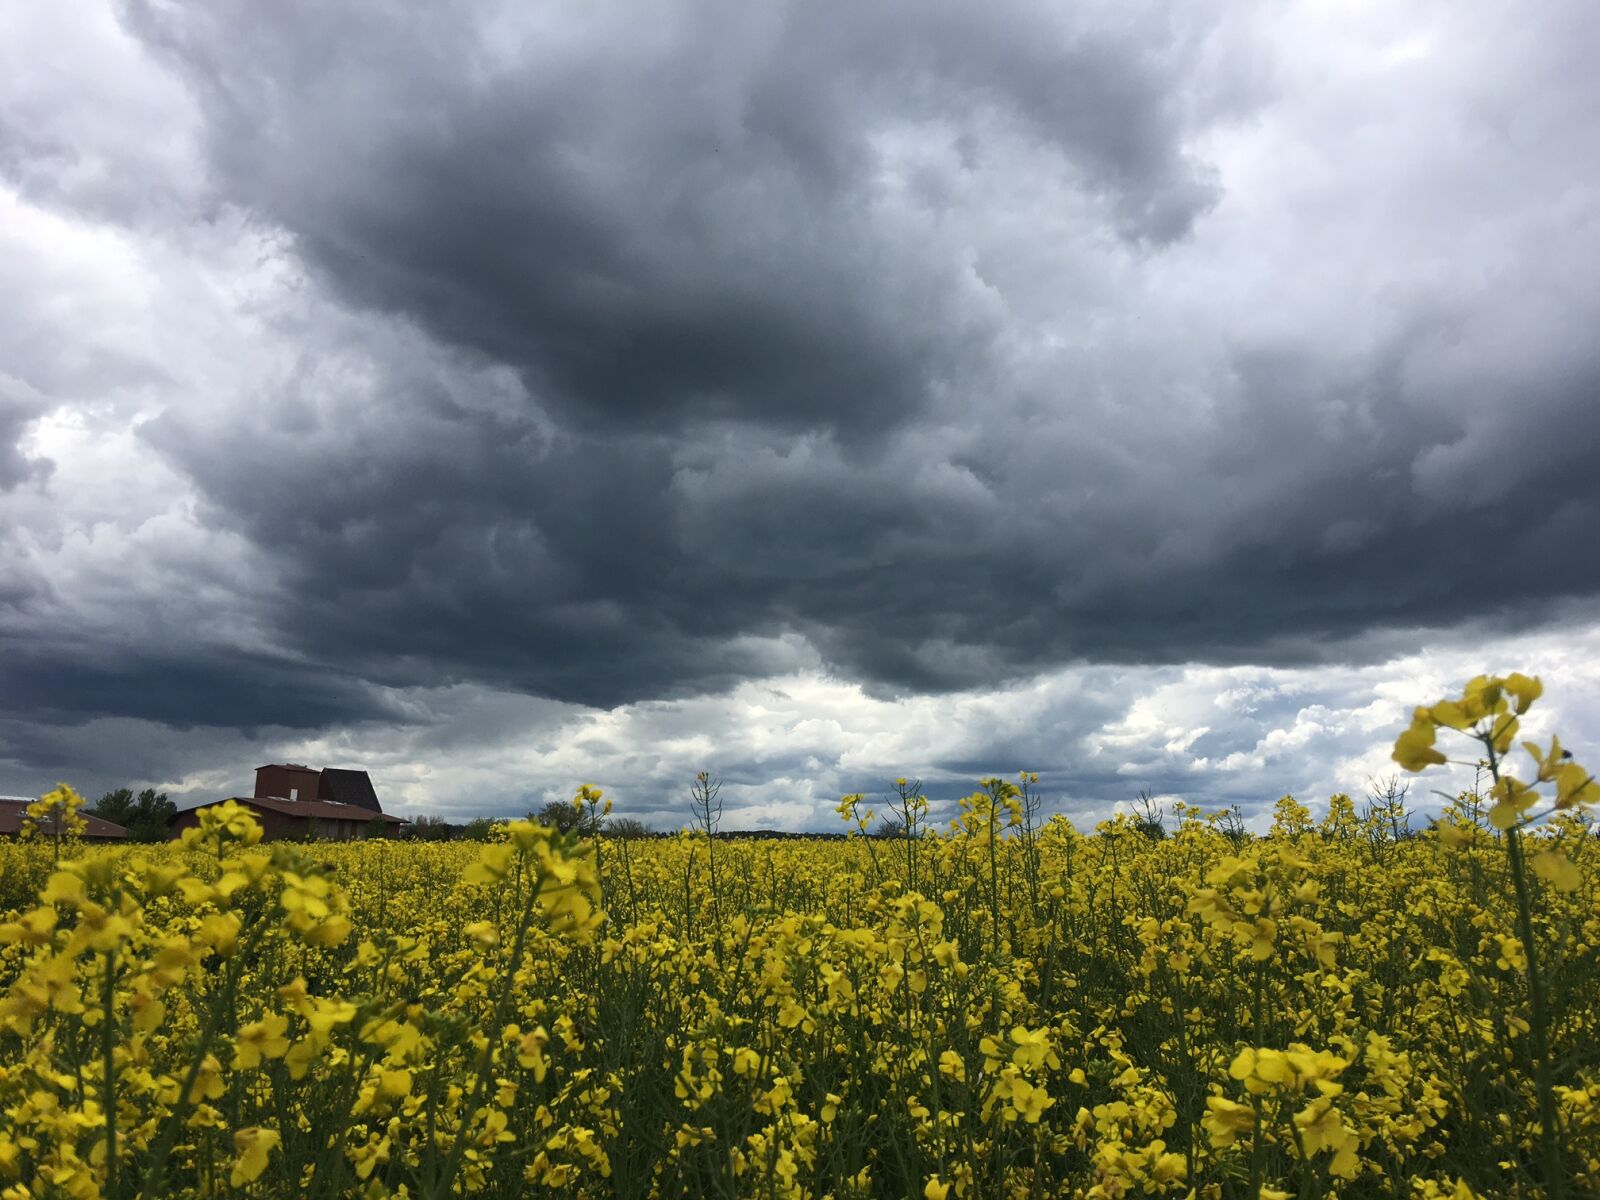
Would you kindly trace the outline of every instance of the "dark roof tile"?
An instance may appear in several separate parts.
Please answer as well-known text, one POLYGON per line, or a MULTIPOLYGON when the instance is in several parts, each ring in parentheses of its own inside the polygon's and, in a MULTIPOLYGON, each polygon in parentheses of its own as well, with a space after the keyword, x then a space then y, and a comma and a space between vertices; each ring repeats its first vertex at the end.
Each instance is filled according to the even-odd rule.
MULTIPOLYGON (((34 801, 5 798, 0 800, 0 836, 17 835, 20 831, 26 807, 34 801)), ((84 837, 91 840, 121 840, 127 837, 127 828, 92 814, 79 812, 86 825, 84 837)))
MULTIPOLYGON (((233 797, 236 803, 290 816, 327 820, 344 820, 362 822, 377 820, 395 824, 405 823, 404 819, 354 805, 322 800, 293 800, 277 797, 233 797)), ((186 811, 195 811, 226 801, 215 801, 186 811)))
POLYGON ((381 814, 382 809, 367 771, 352 769, 326 768, 321 771, 318 799, 355 805, 381 814))

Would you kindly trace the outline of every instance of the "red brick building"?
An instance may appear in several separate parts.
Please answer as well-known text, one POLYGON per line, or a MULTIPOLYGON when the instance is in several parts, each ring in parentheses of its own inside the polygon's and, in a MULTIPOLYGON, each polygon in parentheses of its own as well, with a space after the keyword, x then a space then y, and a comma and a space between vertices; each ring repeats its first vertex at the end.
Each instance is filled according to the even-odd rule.
MULTIPOLYGON (((13 837, 19 834, 25 819, 25 809, 35 801, 24 798, 0 797, 0 837, 13 837)), ((127 830, 122 826, 89 813, 80 812, 79 816, 84 821, 86 828, 81 836, 87 840, 121 840, 126 838, 127 830)), ((35 836, 45 839, 55 836, 59 813, 54 822, 42 825, 35 836)))
MULTIPOLYGON (((262 827, 264 840, 290 839, 313 840, 347 840, 378 836, 392 836, 405 821, 392 815, 374 812, 356 806, 316 800, 290 800, 273 797, 234 797, 236 803, 250 809, 262 827)), ((225 802, 220 800, 179 813, 170 826, 174 835, 198 824, 200 810, 225 802)))
POLYGON ((277 797, 293 801, 318 799, 321 772, 314 768, 298 764, 270 764, 256 768, 256 778, 253 797, 277 797))
MULTIPOLYGON (((320 770, 299 764, 270 764, 257 768, 254 796, 232 798, 237 803, 250 809, 263 828, 263 839, 346 840, 377 836, 393 836, 405 822, 400 818, 384 813, 366 771, 345 769, 320 770)), ((197 814, 209 804, 179 813, 170 826, 174 835, 199 824, 197 814)))

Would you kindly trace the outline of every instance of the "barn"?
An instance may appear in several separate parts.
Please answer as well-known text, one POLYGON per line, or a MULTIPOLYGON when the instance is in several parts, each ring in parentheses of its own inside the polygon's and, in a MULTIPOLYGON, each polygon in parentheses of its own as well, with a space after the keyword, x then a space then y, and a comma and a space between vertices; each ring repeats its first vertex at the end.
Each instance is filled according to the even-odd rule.
MULTIPOLYGON (((35 801, 19 797, 0 797, 0 838, 17 836, 24 825, 26 808, 35 801)), ((86 827, 82 836, 85 840, 105 841, 124 840, 127 836, 127 830, 122 826, 88 813, 79 813, 80 819, 85 822, 86 827)), ((39 829, 37 836, 44 838, 54 837, 56 830, 47 823, 39 829)))
MULTIPOLYGON (((255 795, 230 798, 237 804, 249 808, 262 826, 264 839, 337 840, 395 836, 405 820, 383 812, 368 773, 362 770, 342 768, 319 769, 296 763, 273 763, 256 768, 255 795)), ((171 825, 174 836, 198 824, 198 812, 226 800, 220 800, 178 813, 171 825)))

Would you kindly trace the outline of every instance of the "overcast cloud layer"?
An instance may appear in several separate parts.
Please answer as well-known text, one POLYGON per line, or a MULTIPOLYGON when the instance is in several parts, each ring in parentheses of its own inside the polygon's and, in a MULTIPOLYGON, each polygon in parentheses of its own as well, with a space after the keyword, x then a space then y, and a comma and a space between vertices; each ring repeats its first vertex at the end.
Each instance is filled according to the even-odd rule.
POLYGON ((0 25, 0 441, 0 792, 155 782, 196 801, 249 788, 251 766, 282 755, 371 768, 393 808, 457 813, 517 811, 592 778, 633 811, 671 825, 684 779, 705 764, 724 773, 746 824, 826 826, 829 800, 907 772, 950 795, 984 771, 1038 768, 1064 811, 1101 814, 1142 788, 1258 810, 1286 790, 1361 790, 1408 707, 1482 669, 1542 669, 1567 741, 1593 738, 1600 530, 1600 83, 1590 65, 1600 11, 1578 0, 1527 12, 1506 4, 658 4, 283 4, 66 1, 9 5, 0 25))

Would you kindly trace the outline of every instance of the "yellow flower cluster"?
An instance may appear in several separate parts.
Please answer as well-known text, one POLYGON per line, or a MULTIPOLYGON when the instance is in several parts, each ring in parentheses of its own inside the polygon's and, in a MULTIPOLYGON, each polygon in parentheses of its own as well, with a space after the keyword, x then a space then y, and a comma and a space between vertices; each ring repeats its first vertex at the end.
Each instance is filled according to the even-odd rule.
MULTIPOLYGON (((433 1195, 483 1187, 507 1141, 521 1076, 543 1081, 543 1025, 523 1036, 514 1018, 530 1009, 531 979, 574 948, 589 946, 600 923, 599 885, 589 848, 524 821, 508 827, 505 840, 482 848, 438 847, 422 858, 393 847, 260 845, 262 832, 246 808, 227 803, 201 812, 199 825, 172 846, 87 853, 51 868, 33 904, 0 917, 0 1197, 142 1197, 230 1192, 433 1195), (510 940, 499 955, 464 935, 469 912, 510 940)), ((1 862, 27 876, 33 849, 0 849, 1 862)), ((571 1017, 552 1011, 549 1021, 571 1032, 571 1017)))
MULTIPOLYGON (((1501 834, 1484 816, 1501 797, 1463 794, 1435 829, 1410 834, 1389 810, 1359 813, 1336 796, 1324 820, 1290 797, 1279 803, 1272 833, 1252 838, 1222 816, 1179 808, 1172 828, 1121 817, 1082 832, 1060 818, 1039 822, 1035 779, 990 780, 933 829, 916 785, 900 781, 889 807, 916 837, 864 838, 863 800, 841 804, 848 841, 710 841, 703 830, 657 841, 561 834, 524 821, 503 825, 489 843, 264 844, 248 811, 210 809, 181 844, 87 851, 58 862, 38 843, 0 847, 0 880, 28 880, 29 896, 0 901, 0 1197, 1554 1197, 1600 1194, 1600 871, 1591 838, 1572 818, 1584 789, 1539 779, 1578 799, 1549 822, 1520 821, 1501 834), (1576 879, 1553 879, 1533 868, 1557 850, 1576 879)), ((1470 687, 1459 711, 1479 722, 1519 715, 1533 681, 1470 687)), ((598 816, 604 798, 592 787, 577 804, 598 816)))
POLYGON ((63 783, 24 808, 20 834, 23 839, 50 839, 58 857, 61 840, 81 837, 88 825, 81 812, 86 802, 83 796, 67 785, 63 783))

